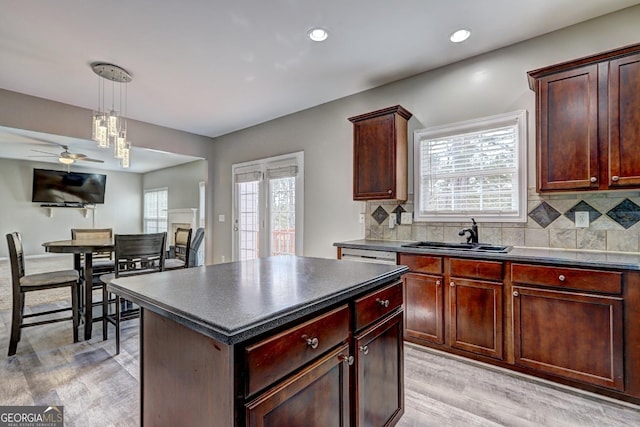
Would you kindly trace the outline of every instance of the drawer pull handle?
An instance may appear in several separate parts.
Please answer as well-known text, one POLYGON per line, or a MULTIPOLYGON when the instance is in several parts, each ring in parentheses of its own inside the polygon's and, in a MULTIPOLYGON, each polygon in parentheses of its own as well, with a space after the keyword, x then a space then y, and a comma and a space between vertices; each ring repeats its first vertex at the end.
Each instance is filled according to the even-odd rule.
POLYGON ((591 176, 590 181, 593 183, 597 182, 597 178, 596 177, 592 177, 591 176))
POLYGON ((315 349, 318 347, 319 343, 318 337, 308 338, 307 335, 303 335, 302 337, 306 342, 307 345, 313 349, 315 349))
POLYGON ((338 357, 340 361, 347 363, 349 366, 353 365, 354 361, 354 357, 352 356, 348 356, 341 354, 338 357))
POLYGON ((390 190, 387 190, 387 194, 392 195, 393 193, 392 189, 388 189, 390 190))
POLYGON ((520 294, 516 291, 514 291, 513 294, 514 297, 518 297, 519 295, 520 294))
POLYGON ((368 347, 366 344, 365 346, 361 346, 360 345, 359 350, 363 352, 364 355, 367 355, 369 351, 368 347))
POLYGON ((450 283, 450 287, 454 287, 455 285, 455 284, 452 280, 450 283))
POLYGON ((437 286, 441 285, 441 281, 440 280, 436 280, 436 283, 435 281, 436 286, 437 286))
POLYGON ((619 176, 612 176, 612 178, 611 178, 613 182, 617 182, 619 180, 619 176))
POLYGON ((386 308, 389 307, 390 302, 388 301, 390 300, 382 300, 378 298, 376 300, 381 306, 386 308))
POLYGON ((559 275, 559 278, 558 276, 559 281, 564 282, 566 279, 567 278, 563 275, 559 275))

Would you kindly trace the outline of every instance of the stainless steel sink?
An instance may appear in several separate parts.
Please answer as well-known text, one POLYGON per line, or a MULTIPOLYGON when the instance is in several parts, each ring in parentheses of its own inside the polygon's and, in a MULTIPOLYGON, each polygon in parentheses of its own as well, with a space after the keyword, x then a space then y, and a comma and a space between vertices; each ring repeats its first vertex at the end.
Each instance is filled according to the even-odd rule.
POLYGON ((511 250, 512 246, 505 246, 480 243, 449 243, 443 242, 421 241, 420 242, 410 243, 401 246, 404 247, 422 249, 428 250, 432 249, 449 250, 473 251, 480 252, 506 253, 511 250))

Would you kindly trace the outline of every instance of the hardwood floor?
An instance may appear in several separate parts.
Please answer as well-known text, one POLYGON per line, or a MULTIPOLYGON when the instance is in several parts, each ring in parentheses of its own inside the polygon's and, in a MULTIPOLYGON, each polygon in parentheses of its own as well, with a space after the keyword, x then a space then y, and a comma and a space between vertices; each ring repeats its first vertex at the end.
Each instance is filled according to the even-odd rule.
MULTIPOLYGON (((561 388, 431 352, 408 343, 405 347, 405 389, 406 409, 405 414, 398 425, 404 427, 443 426, 640 426, 640 407, 616 402, 561 388)), ((115 344, 112 331, 108 341, 102 342, 101 331, 95 330, 92 340, 73 344, 70 323, 65 322, 25 329, 15 357, 6 358, 10 320, 9 311, 0 311, 0 347, 2 354, 0 361, 0 405, 64 405, 65 426, 139 426, 138 320, 123 322, 121 355, 115 356, 115 344)))

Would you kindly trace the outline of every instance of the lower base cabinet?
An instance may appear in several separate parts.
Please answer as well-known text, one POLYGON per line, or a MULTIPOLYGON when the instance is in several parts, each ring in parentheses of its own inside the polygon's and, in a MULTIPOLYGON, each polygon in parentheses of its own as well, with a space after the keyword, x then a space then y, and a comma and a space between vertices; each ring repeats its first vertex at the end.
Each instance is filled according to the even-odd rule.
POLYGON ((353 426, 385 426, 394 425, 404 413, 403 360, 403 312, 398 313, 372 326, 355 337, 355 360, 354 369, 356 373, 354 390, 356 394, 353 426))
POLYGON ((288 380, 246 405, 246 426, 259 427, 305 426, 311 425, 345 427, 350 426, 349 396, 350 368, 348 363, 349 359, 349 346, 345 345, 330 353, 288 380), (310 402, 319 403, 310 405, 310 402))
POLYGON ((620 390, 624 390, 623 361, 623 307, 621 298, 608 296, 598 296, 575 292, 569 292, 514 286, 513 292, 515 364, 587 383, 620 390))

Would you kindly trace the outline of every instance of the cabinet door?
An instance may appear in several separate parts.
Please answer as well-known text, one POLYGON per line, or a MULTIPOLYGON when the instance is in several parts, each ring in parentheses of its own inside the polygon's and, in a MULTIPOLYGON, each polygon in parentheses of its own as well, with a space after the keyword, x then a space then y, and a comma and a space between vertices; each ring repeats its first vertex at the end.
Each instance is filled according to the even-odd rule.
POLYGON ((598 189, 599 183, 598 130, 598 72, 597 65, 590 65, 540 78, 537 90, 537 134, 538 190, 598 189))
POLYGON ((354 200, 385 199, 396 199, 396 157, 395 118, 393 113, 382 116, 376 117, 354 123, 354 200))
POLYGON ((494 282, 451 278, 449 296, 450 307, 449 334, 449 345, 455 348, 499 359, 503 359, 503 335, 502 284, 494 282))
POLYGON ((640 134, 640 54, 634 55, 611 61, 609 65, 609 101, 608 105, 609 129, 608 137, 609 151, 609 187, 615 187, 632 186, 636 187, 640 185, 640 153, 638 149, 640 134))
POLYGON ((515 362, 519 365, 536 369, 536 370, 588 383, 620 390, 624 389, 623 364, 623 318, 621 298, 573 292, 556 291, 514 286, 513 293, 515 362))
POLYGON ((404 335, 406 339, 414 342, 427 341, 439 344, 444 344, 444 328, 443 324, 444 314, 442 276, 408 273, 403 276, 404 292, 405 328, 404 335))
POLYGON ((344 345, 330 353, 299 373, 281 383, 246 405, 246 425, 252 427, 311 426, 323 427, 328 426, 349 426, 349 368, 348 364, 349 352, 348 345, 344 345))
POLYGON ((402 312, 401 311, 379 322, 355 337, 355 379, 354 390, 355 402, 353 426, 390 426, 395 425, 404 412, 403 351, 402 329, 403 329, 402 312))

